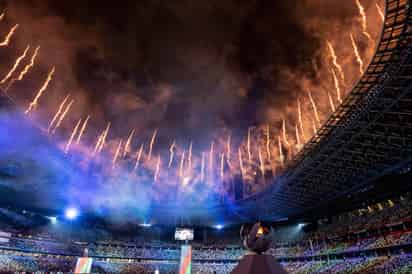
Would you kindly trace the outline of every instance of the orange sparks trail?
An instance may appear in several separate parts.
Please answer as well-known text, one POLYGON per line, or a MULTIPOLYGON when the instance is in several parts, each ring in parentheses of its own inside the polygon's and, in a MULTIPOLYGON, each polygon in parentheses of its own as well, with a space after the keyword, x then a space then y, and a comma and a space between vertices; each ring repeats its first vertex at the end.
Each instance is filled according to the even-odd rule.
POLYGON ((300 150, 302 145, 301 142, 299 132, 298 126, 296 123, 295 130, 296 134, 296 138, 297 150, 300 150))
POLYGON ((116 149, 112 162, 112 168, 115 168, 116 164, 117 161, 120 153, 123 142, 121 139, 120 140, 116 149))
POLYGON ((189 146, 188 161, 188 169, 191 170, 192 164, 192 147, 193 145, 191 141, 189 146))
POLYGON ((314 114, 316 120, 318 125, 320 126, 321 123, 317 107, 315 102, 313 98, 310 90, 307 90, 308 96, 311 103, 314 114))
POLYGON ((213 140, 210 147, 209 158, 209 168, 211 172, 213 169, 213 165, 214 149, 214 144, 213 140))
POLYGON ((384 13, 382 9, 378 3, 376 3, 376 7, 378 11, 380 17, 383 22, 385 18, 384 13))
POLYGON ((170 168, 173 162, 174 154, 175 142, 174 140, 169 149, 170 155, 168 166, 168 168, 170 168))
POLYGON ((99 148, 98 147, 98 152, 101 152, 104 147, 107 137, 108 133, 110 129, 111 124, 109 121, 108 124, 102 136, 101 142, 99 148))
POLYGON ((238 151, 239 165, 241 173, 242 178, 244 178, 244 168, 242 154, 241 148, 239 148, 238 151))
POLYGON ((150 161, 152 153, 153 147, 157 134, 157 129, 155 129, 152 136, 149 147, 148 160, 150 161))
POLYGON ((15 32, 19 25, 17 24, 15 25, 11 28, 9 32, 6 36, 4 40, 0 43, 0 47, 3 47, 8 46, 11 38, 15 32))
POLYGON ((36 108, 38 104, 38 102, 43 93, 47 88, 49 84, 49 83, 52 79, 53 75, 55 71, 55 67, 53 67, 49 73, 46 80, 43 84, 39 91, 37 93, 33 100, 29 105, 25 112, 25 114, 29 114, 28 113, 36 108))
POLYGON ((247 147, 248 159, 250 163, 252 161, 251 146, 251 129, 249 126, 248 130, 247 141, 247 147))
POLYGON ((366 14, 364 8, 361 4, 359 0, 355 0, 358 8, 361 19, 362 33, 366 36, 368 40, 373 41, 370 35, 367 31, 367 23, 366 14))
POLYGON ((312 123, 313 133, 315 136, 317 133, 317 129, 316 124, 314 119, 312 119, 312 123))
POLYGON ((297 102, 298 106, 298 118, 300 130, 302 135, 303 141, 306 139, 304 131, 302 115, 302 109, 300 100, 298 98, 297 102))
POLYGON ((265 173, 265 169, 264 162, 261 149, 259 145, 258 150, 258 154, 260 166, 260 170, 262 174, 262 177, 264 177, 265 173))
POLYGON ((269 161, 271 161, 271 157, 270 144, 270 127, 271 126, 267 125, 266 130, 266 150, 267 156, 269 161))
POLYGON ((159 176, 160 170, 160 166, 161 160, 160 155, 158 155, 156 165, 154 176, 154 181, 156 182, 159 176))
POLYGON ((130 148, 131 144, 135 131, 135 129, 132 129, 129 135, 127 140, 124 145, 123 157, 125 157, 129 152, 130 154, 130 148))
POLYGON ((231 155, 231 134, 229 134, 227 138, 227 158, 226 156, 228 163, 230 163, 231 155))
POLYGON ((136 154, 136 163, 135 161, 134 171, 136 171, 139 165, 139 164, 142 154, 144 146, 142 143, 139 149, 136 154))
POLYGON ((60 126, 62 122, 67 115, 71 108, 74 102, 74 100, 71 100, 69 104, 68 104, 63 112, 60 116, 52 132, 53 135, 60 126))
POLYGON ((55 123, 57 119, 60 115, 63 109, 63 108, 65 105, 70 96, 70 94, 68 94, 63 100, 59 106, 58 109, 50 123, 48 127, 48 130, 46 131, 50 132, 50 131, 54 125, 54 123, 55 123))
POLYGON ((80 131, 76 141, 76 144, 79 144, 86 128, 89 120, 90 119, 90 115, 88 115, 84 122, 83 123, 83 124, 80 131))
POLYGON ((69 139, 67 143, 66 144, 64 152, 67 154, 69 152, 70 148, 71 145, 75 135, 76 135, 79 127, 81 123, 82 119, 80 118, 73 129, 69 139))
POLYGON ((288 137, 287 139, 286 124, 285 119, 283 119, 282 122, 282 131, 283 139, 286 145, 289 146, 288 137))
POLYGON ((337 70, 338 71, 342 81, 343 83, 345 80, 345 76, 342 67, 337 61, 337 57, 334 49, 332 45, 329 41, 327 41, 328 49, 329 47, 330 57, 331 55, 333 65, 337 70))
POLYGON ((204 177, 205 161, 205 154, 206 153, 202 152, 201 161, 201 176, 200 180, 203 181, 204 181, 204 177))
POLYGON ((185 158, 185 150, 182 151, 184 152, 182 152, 180 161, 179 174, 180 177, 183 177, 183 170, 185 158))
POLYGON ((278 141, 279 157, 280 161, 283 165, 285 159, 283 153, 282 145, 280 136, 278 136, 278 141))
POLYGON ((328 91, 327 93, 329 102, 331 109, 332 112, 335 112, 335 108, 336 110, 335 105, 333 99, 330 93, 328 91))
POLYGON ((6 89, 6 92, 12 86, 14 82, 19 81, 21 81, 24 77, 31 69, 34 65, 40 48, 39 45, 35 50, 31 58, 29 63, 25 66, 23 70, 22 70, 17 78, 13 78, 9 83, 9 84, 6 89))
POLYGON ((363 75, 364 71, 363 67, 364 65, 363 61, 361 57, 357 46, 354 38, 352 33, 350 33, 350 37, 351 41, 355 56, 356 56, 357 64, 358 62, 359 66, 360 75, 363 75))
POLYGON ((28 45, 25 49, 23 53, 17 58, 14 64, 11 69, 7 74, 0 82, 0 84, 4 84, 12 75, 18 67, 20 63, 26 56, 28 51, 29 51, 30 47, 30 45, 28 45))
POLYGON ((331 69, 331 71, 333 78, 334 83, 336 91, 336 96, 339 103, 342 103, 342 101, 340 87, 336 74, 334 70, 335 69, 331 69))
POLYGON ((225 160, 224 155, 226 154, 222 153, 221 154, 220 168, 220 172, 221 180, 225 179, 224 178, 224 158, 225 160))
POLYGON ((0 15, 0 21, 2 21, 5 15, 4 12, 1 14, 0 15))

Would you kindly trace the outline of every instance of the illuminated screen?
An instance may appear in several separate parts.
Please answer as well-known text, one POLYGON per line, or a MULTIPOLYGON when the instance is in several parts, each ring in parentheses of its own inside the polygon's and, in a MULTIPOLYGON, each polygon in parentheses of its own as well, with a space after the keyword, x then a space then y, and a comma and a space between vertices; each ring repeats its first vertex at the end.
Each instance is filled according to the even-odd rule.
POLYGON ((181 246, 181 250, 180 267, 179 274, 191 274, 191 264, 192 250, 190 245, 183 245, 181 246))
POLYGON ((175 240, 180 240, 184 241, 189 240, 193 240, 194 236, 194 234, 193 229, 181 228, 176 228, 175 233, 175 240))

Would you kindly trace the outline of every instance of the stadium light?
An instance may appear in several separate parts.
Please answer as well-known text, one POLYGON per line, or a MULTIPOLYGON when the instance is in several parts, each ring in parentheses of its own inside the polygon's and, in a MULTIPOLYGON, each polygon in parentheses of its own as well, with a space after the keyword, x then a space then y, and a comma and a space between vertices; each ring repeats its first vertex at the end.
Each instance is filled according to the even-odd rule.
POLYGON ((140 226, 145 227, 151 227, 151 224, 149 223, 143 223, 141 224, 140 225, 140 226))
POLYGON ((214 227, 219 230, 223 229, 223 225, 219 224, 214 227))
POLYGON ((66 209, 65 213, 65 217, 70 220, 73 220, 78 217, 79 213, 77 209, 75 208, 70 208, 66 209))
POLYGON ((303 223, 299 223, 298 226, 299 229, 302 229, 303 228, 305 224, 303 223))
POLYGON ((47 217, 50 221, 51 224, 56 224, 57 222, 57 217, 47 217))

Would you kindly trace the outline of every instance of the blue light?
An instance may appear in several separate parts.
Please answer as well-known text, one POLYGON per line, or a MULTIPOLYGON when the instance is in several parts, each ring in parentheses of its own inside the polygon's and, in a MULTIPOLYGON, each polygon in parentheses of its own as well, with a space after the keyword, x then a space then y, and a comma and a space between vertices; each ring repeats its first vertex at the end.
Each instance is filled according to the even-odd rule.
POLYGON ((219 230, 223 229, 223 225, 219 224, 214 227, 219 230))
POLYGON ((141 224, 140 225, 140 226, 145 227, 151 227, 151 224, 149 223, 143 223, 141 224))
POLYGON ((51 224, 56 224, 57 222, 57 217, 46 217, 50 220, 51 224))
POLYGON ((77 209, 75 208, 70 208, 66 209, 65 213, 65 217, 70 220, 73 220, 78 217, 79 213, 77 209))
POLYGON ((299 229, 303 228, 305 224, 303 223, 299 223, 298 226, 299 229))

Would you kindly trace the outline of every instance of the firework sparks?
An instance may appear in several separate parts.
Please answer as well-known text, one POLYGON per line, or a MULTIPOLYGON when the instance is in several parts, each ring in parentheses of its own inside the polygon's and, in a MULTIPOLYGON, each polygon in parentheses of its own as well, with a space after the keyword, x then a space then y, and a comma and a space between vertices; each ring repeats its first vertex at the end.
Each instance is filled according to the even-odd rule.
POLYGON ((74 102, 74 100, 71 100, 67 106, 66 107, 62 114, 60 116, 52 132, 53 135, 60 126, 62 122, 67 115, 71 108, 74 102))
POLYGON ((385 19, 384 13, 382 9, 378 3, 376 3, 376 7, 379 15, 382 21, 386 20, 385 19))
POLYGON ((174 155, 175 141, 173 141, 169 149, 170 155, 168 166, 168 168, 170 168, 173 162, 174 155))
POLYGON ((135 131, 135 129, 132 129, 127 139, 127 140, 124 145, 123 157, 125 157, 129 152, 130 154, 130 150, 131 142, 132 142, 135 131))
POLYGON ((336 74, 334 70, 335 69, 331 69, 331 73, 333 77, 334 84, 336 92, 336 96, 339 103, 342 103, 342 101, 340 87, 336 74))
POLYGON ((78 136, 76 142, 76 144, 79 144, 86 128, 89 120, 90 119, 90 115, 89 114, 83 123, 82 127, 81 128, 78 136))
POLYGON ((157 129, 155 129, 152 136, 149 146, 148 160, 150 161, 152 153, 153 147, 157 134, 157 129))
POLYGON ((283 152, 282 144, 280 136, 278 136, 278 141, 279 157, 280 161, 283 165, 285 158, 283 152))
POLYGON ((367 21, 366 14, 364 8, 361 4, 359 0, 355 0, 357 6, 359 11, 361 21, 362 31, 362 32, 368 40, 373 42, 373 41, 370 34, 368 33, 367 28, 367 21))
POLYGON ((284 142, 288 147, 289 145, 289 144, 287 136, 286 127, 286 122, 284 118, 282 121, 282 133, 284 142))
POLYGON ((142 143, 139 149, 136 154, 136 160, 134 168, 134 171, 136 171, 139 165, 139 164, 142 154, 144 147, 144 146, 142 143))
POLYGON ((15 25, 11 28, 9 32, 6 36, 2 42, 0 42, 0 47, 3 47, 8 46, 10 41, 16 30, 19 26, 17 23, 16 25, 15 25))
POLYGON ((249 126, 248 130, 247 141, 247 147, 248 159, 250 163, 252 161, 251 146, 251 130, 252 130, 249 126))
POLYGON ((299 129, 297 123, 295 127, 296 138, 297 150, 300 150, 302 146, 302 144, 300 138, 299 129))
POLYGON ((117 159, 118 161, 119 156, 123 143, 122 139, 121 138, 116 149, 112 162, 112 168, 114 169, 116 165, 117 159))
POLYGON ((312 119, 312 123, 313 133, 315 136, 317 133, 317 128, 316 123, 314 119, 312 119))
POLYGON ((241 148, 239 148, 238 151, 239 165, 241 173, 242 178, 244 178, 244 173, 245 175, 244 169, 243 160, 241 148))
POLYGON ((306 139, 304 131, 302 115, 302 108, 300 100, 298 98, 297 102, 298 108, 298 117, 299 125, 303 140, 305 140, 306 139))
POLYGON ((3 13, 0 14, 0 21, 2 21, 5 15, 4 11, 3 13))
POLYGON ((359 65, 360 76, 361 75, 363 75, 364 71, 363 67, 364 65, 363 61, 361 57, 357 46, 354 38, 352 33, 350 33, 350 37, 353 49, 357 62, 359 65))
POLYGON ((29 62, 20 73, 18 77, 11 80, 6 88, 6 91, 8 91, 13 84, 17 81, 21 81, 28 72, 34 67, 35 61, 37 57, 40 48, 38 45, 35 50, 29 62))
POLYGON ((345 81, 345 77, 342 66, 338 63, 337 58, 337 54, 336 56, 335 50, 332 44, 328 41, 327 40, 327 45, 329 49, 330 55, 332 59, 332 63, 335 68, 339 73, 340 77, 343 83, 345 81))
POLYGON ((331 109, 332 112, 335 112, 335 108, 336 110, 335 105, 333 99, 330 93, 328 91, 327 93, 329 102, 331 109))
POLYGON ((311 91, 309 90, 307 90, 308 96, 312 106, 313 111, 317 124, 320 126, 321 123, 318 111, 316 104, 316 103, 313 98, 312 95, 311 91))
POLYGON ((29 51, 30 47, 30 45, 28 45, 25 49, 23 53, 17 58, 11 69, 7 74, 0 82, 0 84, 4 84, 12 75, 18 67, 21 62, 26 56, 28 51, 29 51))
POLYGON ((161 159, 160 155, 158 155, 156 165, 154 176, 154 181, 156 182, 158 179, 160 173, 160 169, 161 159))
POLYGON ((182 152, 180 161, 179 174, 180 177, 183 177, 184 173, 183 167, 184 169, 185 155, 185 150, 182 151, 184 152, 182 152))
POLYGON ((214 142, 213 140, 210 147, 209 156, 209 168, 211 172, 213 169, 213 165, 214 149, 214 142))
POLYGON ((262 174, 262 177, 264 177, 265 173, 265 168, 262 152, 260 146, 258 148, 258 155, 260 166, 260 170, 262 174))
POLYGON ((191 140, 189 147, 188 158, 188 169, 191 170, 192 166, 192 147, 193 145, 191 140))
POLYGON ((201 157, 201 176, 200 180, 203 181, 204 181, 204 177, 205 161, 205 154, 206 153, 202 152, 201 157))
POLYGON ((102 136, 101 142, 99 148, 98 147, 98 152, 101 152, 104 147, 106 141, 111 125, 111 124, 109 121, 108 124, 102 136))
POLYGON ((48 132, 50 132, 50 131, 54 125, 54 124, 57 120, 63 110, 64 107, 66 103, 70 96, 70 94, 68 94, 63 100, 59 106, 57 111, 56 112, 54 116, 49 124, 48 128, 48 132))
POLYGON ((39 100, 42 95, 47 88, 49 84, 53 77, 55 71, 55 67, 53 67, 50 72, 49 72, 46 80, 41 87, 32 101, 29 105, 25 112, 25 114, 29 114, 28 113, 36 108, 39 100))
POLYGON ((266 152, 269 162, 271 159, 270 142, 270 127, 268 124, 266 127, 266 152))
POLYGON ((220 172, 221 180, 225 179, 224 178, 224 161, 225 157, 224 155, 226 154, 222 153, 221 154, 220 168, 220 172))
POLYGON ((82 119, 80 118, 73 129, 69 139, 67 143, 66 144, 64 151, 67 154, 69 151, 73 140, 75 135, 76 135, 79 127, 81 123, 82 119))
POLYGON ((226 156, 228 163, 230 163, 231 155, 231 134, 229 134, 227 138, 227 146, 226 144, 227 150, 227 156, 226 156))

